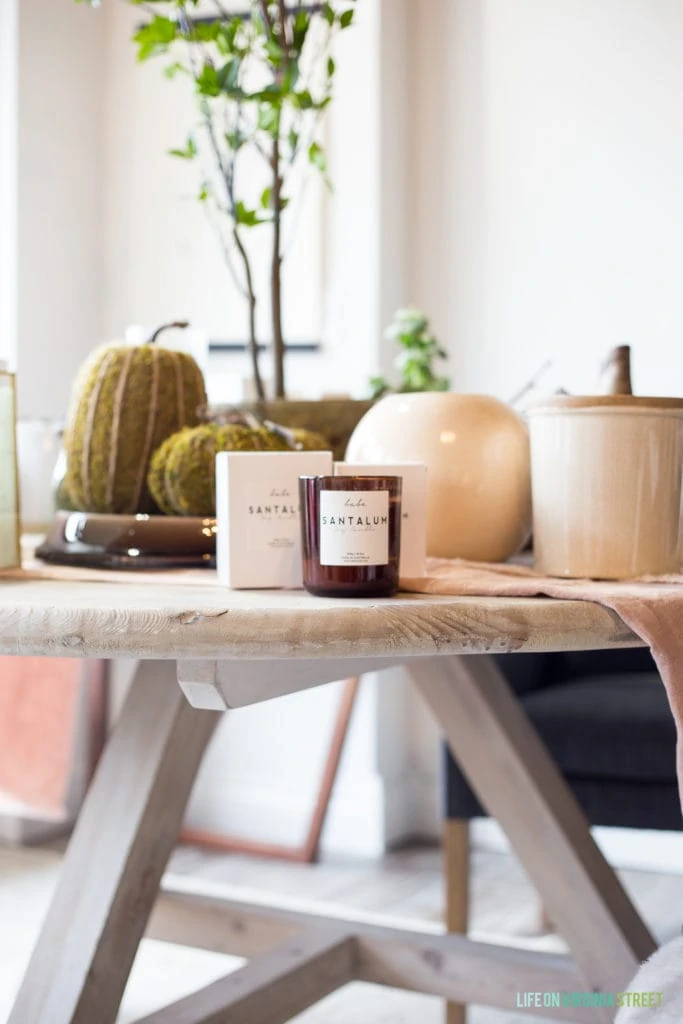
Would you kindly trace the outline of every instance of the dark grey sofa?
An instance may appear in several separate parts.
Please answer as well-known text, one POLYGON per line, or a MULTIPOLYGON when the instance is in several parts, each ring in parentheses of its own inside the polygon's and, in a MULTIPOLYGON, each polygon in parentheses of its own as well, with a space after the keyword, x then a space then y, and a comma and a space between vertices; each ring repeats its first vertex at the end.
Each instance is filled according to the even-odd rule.
MULTIPOLYGON (((574 653, 501 655, 495 660, 522 702, 526 712, 566 778, 592 824, 654 829, 680 829, 683 825, 676 778, 674 722, 662 684, 649 651, 645 649, 574 653)), ((449 752, 445 749, 445 812, 447 819, 466 819, 485 814, 449 752)))
MULTIPOLYGON (((676 732, 665 690, 650 654, 645 648, 595 652, 500 655, 495 659, 557 764, 592 824, 647 829, 680 830, 683 824, 676 777, 676 732)), ((469 858, 468 821, 485 813, 451 755, 444 746, 444 859, 447 930, 466 934, 468 926, 469 858)), ((466 1006, 446 1004, 446 1024, 466 1024, 466 1006)))

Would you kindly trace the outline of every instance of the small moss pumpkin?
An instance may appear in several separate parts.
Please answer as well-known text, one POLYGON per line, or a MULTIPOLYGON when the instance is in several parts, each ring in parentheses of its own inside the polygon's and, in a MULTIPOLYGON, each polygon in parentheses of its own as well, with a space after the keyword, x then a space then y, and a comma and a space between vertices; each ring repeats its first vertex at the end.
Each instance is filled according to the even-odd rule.
POLYGON ((296 428, 291 431, 295 444, 296 450, 307 451, 319 451, 332 450, 332 445, 328 439, 318 432, 300 428, 296 428))
POLYGON ((147 485, 152 497, 160 511, 168 515, 175 515, 176 511, 166 490, 165 478, 166 464, 173 446, 184 433, 193 429, 189 427, 169 436, 153 454, 150 464, 147 481, 147 485))
POLYGON ((280 432, 262 427, 252 427, 237 423, 208 423, 192 428, 185 428, 164 441, 153 455, 148 476, 148 487, 159 508, 165 513, 187 516, 215 516, 215 455, 221 451, 290 451, 293 446, 300 450, 329 450, 329 443, 319 434, 302 430, 280 432))
POLYGON ((190 355, 153 344, 162 328, 143 346, 115 344, 101 347, 86 360, 75 381, 65 441, 67 464, 66 489, 78 508, 94 512, 133 513, 155 511, 147 482, 151 456, 168 437, 182 428, 199 423, 199 409, 206 405, 206 393, 201 369, 190 355))
POLYGON ((256 429, 239 424, 221 424, 210 423, 180 431, 164 443, 153 456, 148 477, 148 487, 160 508, 172 514, 187 516, 213 516, 215 512, 215 454, 221 451, 287 451, 289 447, 286 440, 278 434, 263 428, 256 429))

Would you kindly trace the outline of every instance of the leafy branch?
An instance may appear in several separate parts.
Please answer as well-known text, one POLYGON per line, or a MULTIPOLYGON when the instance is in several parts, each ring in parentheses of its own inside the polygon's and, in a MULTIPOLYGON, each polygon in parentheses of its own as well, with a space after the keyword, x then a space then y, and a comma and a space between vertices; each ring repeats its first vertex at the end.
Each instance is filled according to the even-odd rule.
MULTIPOLYGON (((283 215, 292 197, 293 170, 306 165, 330 186, 326 153, 318 137, 321 121, 332 100, 336 66, 331 51, 335 35, 353 25, 356 0, 288 5, 285 0, 250 0, 246 14, 231 13, 220 0, 212 0, 215 17, 200 16, 197 9, 201 0, 123 0, 145 12, 147 19, 133 34, 139 62, 161 57, 171 57, 163 72, 169 78, 179 77, 191 82, 200 110, 199 130, 188 135, 185 142, 169 151, 175 158, 198 163, 202 173, 198 197, 215 221, 224 256, 234 276, 240 266, 240 285, 248 306, 249 348, 258 398, 265 397, 259 362, 256 315, 259 298, 247 238, 250 231, 271 229, 270 292, 275 396, 285 396, 284 343, 282 324, 283 215), (241 165, 250 150, 259 156, 264 179, 258 198, 237 186, 246 176, 240 174, 241 165)), ((75 0, 97 6, 100 0, 75 0)))

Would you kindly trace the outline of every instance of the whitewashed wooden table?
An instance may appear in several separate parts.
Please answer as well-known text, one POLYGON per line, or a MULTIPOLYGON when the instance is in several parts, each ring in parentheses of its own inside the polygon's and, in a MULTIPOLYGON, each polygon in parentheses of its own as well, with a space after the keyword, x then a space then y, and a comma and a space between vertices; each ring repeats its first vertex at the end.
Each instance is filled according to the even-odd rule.
MULTIPOLYGON (((12 581, 0 583, 0 654, 141 659, 135 681, 94 780, 67 852, 62 876, 10 1018, 11 1024, 112 1024, 140 941, 148 926, 155 937, 251 957, 246 967, 146 1019, 148 1024, 281 1024, 354 978, 434 994, 451 1001, 514 1008, 517 991, 621 991, 654 946, 653 939, 593 841, 584 816, 488 653, 524 650, 556 651, 637 645, 638 640, 615 614, 594 604, 533 599, 478 599, 406 595, 380 602, 317 599, 298 592, 230 592, 212 585, 137 582, 130 576, 121 582, 12 581), (501 823, 572 955, 542 953, 471 941, 461 936, 418 932, 289 908, 159 890, 201 758, 221 712, 356 674, 402 664, 407 667, 484 805, 501 823), (157 659, 169 660, 168 671, 155 671, 157 659)), ((610 1009, 581 1010, 581 1020, 610 1021, 610 1009)), ((574 1021, 575 1008, 537 1012, 574 1021)))

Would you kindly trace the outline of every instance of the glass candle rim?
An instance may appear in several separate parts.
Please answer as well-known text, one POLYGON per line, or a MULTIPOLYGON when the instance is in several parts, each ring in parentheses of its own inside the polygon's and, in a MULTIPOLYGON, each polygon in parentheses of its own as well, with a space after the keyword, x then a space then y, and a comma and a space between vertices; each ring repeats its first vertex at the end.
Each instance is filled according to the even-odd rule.
MULTIPOLYGON (((402 482, 402 477, 398 475, 360 474, 355 474, 351 475, 299 475, 299 481, 317 481, 322 483, 329 482, 337 483, 342 482, 350 483, 359 480, 385 481, 392 482, 402 482)), ((343 486, 337 489, 345 489, 343 486)))

